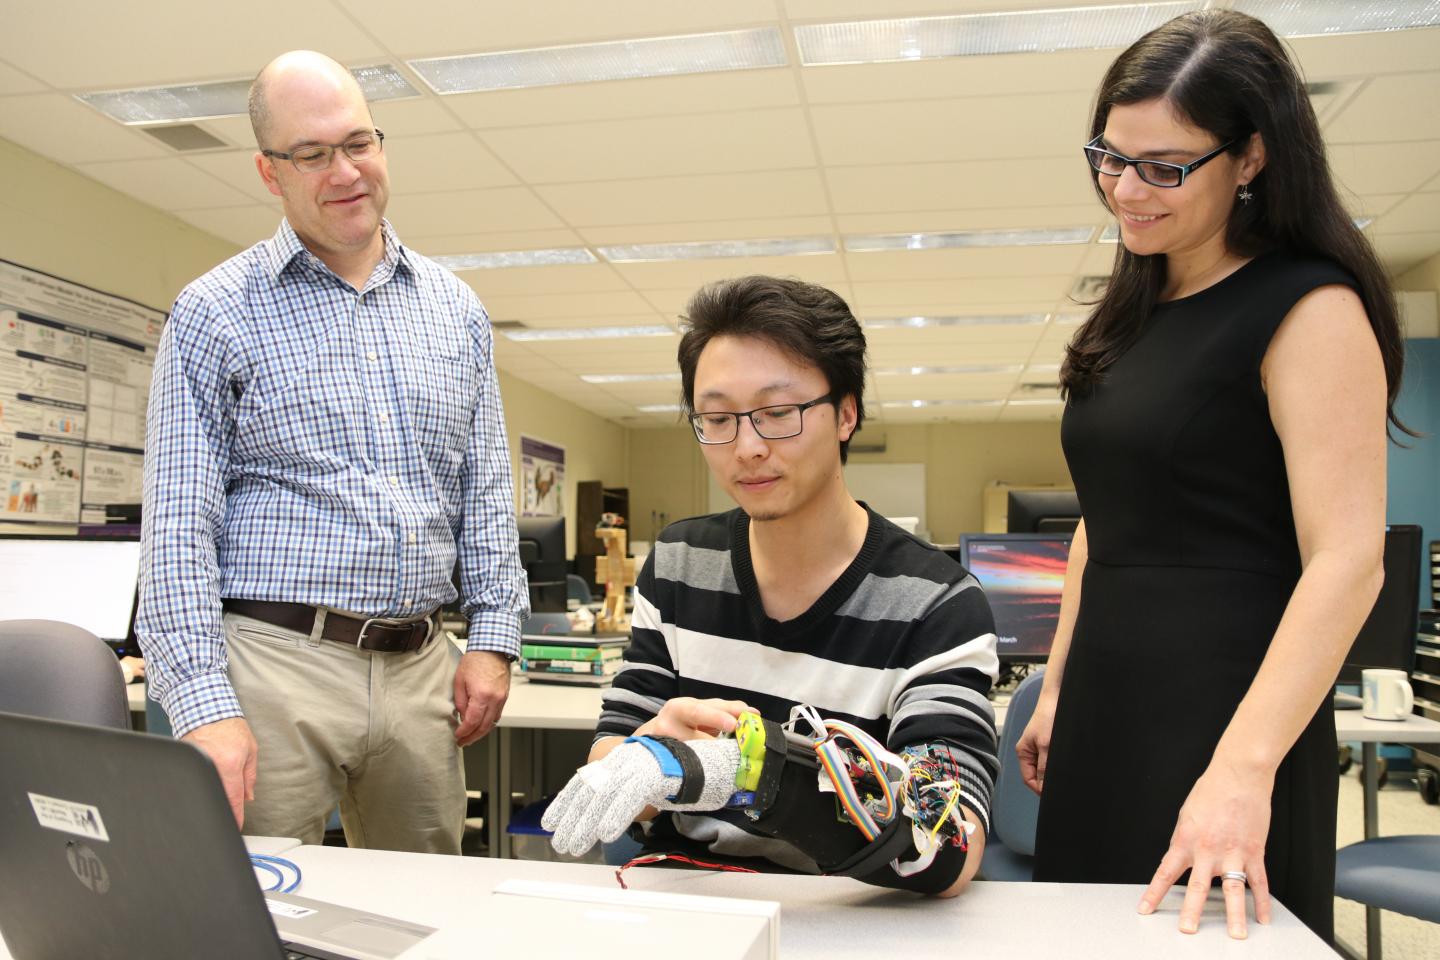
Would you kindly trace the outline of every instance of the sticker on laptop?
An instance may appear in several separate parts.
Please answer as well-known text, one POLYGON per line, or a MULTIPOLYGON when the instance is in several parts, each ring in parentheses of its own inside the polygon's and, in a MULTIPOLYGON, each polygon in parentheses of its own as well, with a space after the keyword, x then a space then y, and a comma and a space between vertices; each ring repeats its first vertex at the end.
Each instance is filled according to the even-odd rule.
POLYGON ((94 806, 32 793, 27 793, 38 822, 42 827, 108 843, 109 837, 98 809, 94 806))
POLYGON ((265 902, 270 913, 291 919, 298 919, 315 914, 317 910, 279 901, 271 900, 267 898, 265 902))

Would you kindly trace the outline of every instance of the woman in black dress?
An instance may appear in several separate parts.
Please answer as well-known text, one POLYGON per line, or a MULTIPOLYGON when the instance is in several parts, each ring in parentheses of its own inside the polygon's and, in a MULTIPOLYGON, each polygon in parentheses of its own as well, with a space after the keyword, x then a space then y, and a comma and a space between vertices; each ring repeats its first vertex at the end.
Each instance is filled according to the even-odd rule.
POLYGON ((1329 175, 1321 135, 1301 79, 1275 35, 1258 20, 1227 10, 1208 10, 1171 20, 1121 53, 1102 83, 1086 149, 1100 196, 1119 222, 1121 242, 1110 286, 1069 348, 1061 376, 1068 400, 1061 437, 1085 516, 1072 544, 1060 619, 1039 704, 1018 745, 1024 777, 1041 796, 1035 880, 1149 883, 1138 909, 1148 915, 1188 869, 1190 878, 1179 919, 1180 930, 1194 933, 1213 879, 1222 878, 1229 935, 1245 937, 1247 879, 1259 923, 1268 922, 1272 894, 1326 940, 1332 939, 1337 769, 1329 695, 1339 666, 1377 595, 1382 575, 1386 439, 1403 351, 1391 292, 1375 255, 1346 212, 1329 175))

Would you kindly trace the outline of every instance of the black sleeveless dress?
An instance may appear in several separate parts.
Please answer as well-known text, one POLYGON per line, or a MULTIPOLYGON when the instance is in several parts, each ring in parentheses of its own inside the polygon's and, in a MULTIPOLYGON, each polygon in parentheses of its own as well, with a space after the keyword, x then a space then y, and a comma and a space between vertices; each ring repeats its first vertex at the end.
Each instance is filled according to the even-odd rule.
MULTIPOLYGON (((1197 294, 1157 306, 1140 337, 1092 392, 1071 399, 1062 423, 1062 442, 1085 518, 1088 546, 1078 616, 1064 671, 1039 814, 1035 880, 1148 884, 1167 849, 1181 807, 1257 673, 1301 571, 1282 448, 1273 428, 1260 378, 1261 361, 1280 322, 1299 299, 1322 284, 1356 284, 1334 264, 1271 252, 1197 294)), ((1265 861, 1272 894, 1328 942, 1332 940, 1337 777, 1334 717, 1327 697, 1277 771, 1265 861)))

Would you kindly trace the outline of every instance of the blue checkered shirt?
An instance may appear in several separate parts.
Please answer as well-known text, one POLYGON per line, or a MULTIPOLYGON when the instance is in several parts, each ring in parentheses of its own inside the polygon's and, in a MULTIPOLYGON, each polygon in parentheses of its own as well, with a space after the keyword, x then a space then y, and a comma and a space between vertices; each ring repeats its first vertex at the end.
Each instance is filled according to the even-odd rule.
POLYGON ((158 348, 148 411, 144 487, 142 580, 136 630, 144 649, 151 694, 163 704, 178 737, 203 724, 243 715, 226 675, 221 597, 319 604, 369 616, 413 617, 456 598, 451 576, 458 553, 469 649, 519 654, 520 623, 529 614, 527 583, 518 556, 509 457, 487 314, 472 291, 451 273, 401 245, 389 223, 383 225, 385 255, 359 293, 306 250, 287 221, 275 234, 188 285, 178 297, 158 348))

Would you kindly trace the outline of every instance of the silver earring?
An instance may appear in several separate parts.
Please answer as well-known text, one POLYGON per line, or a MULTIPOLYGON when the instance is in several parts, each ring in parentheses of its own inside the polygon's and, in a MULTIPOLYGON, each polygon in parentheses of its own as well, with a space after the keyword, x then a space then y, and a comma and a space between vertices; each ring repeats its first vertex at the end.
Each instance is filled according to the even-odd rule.
POLYGON ((1248 205, 1248 204, 1253 197, 1253 195, 1248 188, 1248 184, 1241 184, 1238 199, 1243 203, 1248 205))

